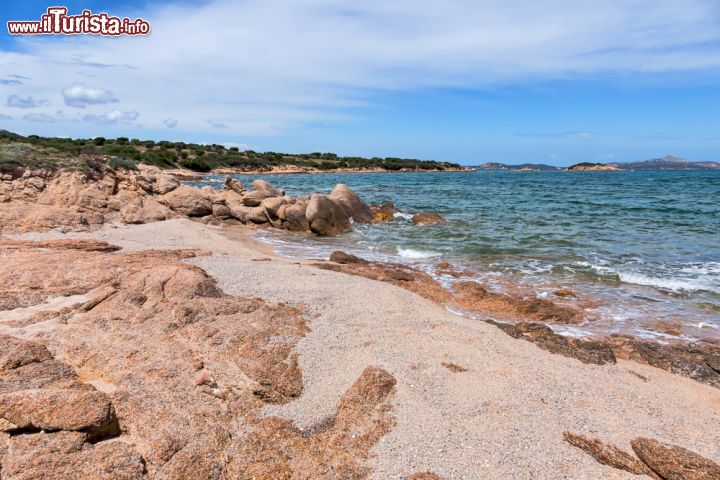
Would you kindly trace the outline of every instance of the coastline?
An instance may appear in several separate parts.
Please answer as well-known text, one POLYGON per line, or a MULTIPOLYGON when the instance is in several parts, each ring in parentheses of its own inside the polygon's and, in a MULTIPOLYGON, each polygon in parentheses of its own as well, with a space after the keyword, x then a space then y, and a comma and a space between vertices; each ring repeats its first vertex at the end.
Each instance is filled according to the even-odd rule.
POLYGON ((720 374, 716 350, 694 346, 670 347, 618 338, 613 343, 567 339, 541 323, 576 320, 578 312, 556 302, 488 292, 477 282, 459 283, 450 291, 426 273, 403 264, 369 261, 336 251, 329 259, 286 259, 252 237, 260 228, 299 229, 307 234, 336 235, 373 219, 372 211, 352 190, 340 184, 329 194, 294 198, 258 179, 250 190, 229 178, 222 191, 183 185, 164 172, 145 167, 141 173, 98 168, 80 172, 35 172, 2 178, 6 199, 0 205, 0 301, 0 463, 4 473, 52 468, 88 479, 101 467, 126 478, 204 478, 217 472, 232 478, 322 477, 328 472, 346 472, 350 478, 559 478, 626 478, 660 464, 702 464, 712 475, 720 447, 705 440, 719 435, 720 374), (497 311, 515 317, 517 324, 482 321, 497 311), (606 451, 625 453, 620 463, 601 456, 606 451), (474 312, 477 319, 453 313, 457 308, 474 312), (657 448, 649 457, 640 446, 648 444, 657 448))
POLYGON ((198 172, 190 170, 170 169, 163 170, 167 173, 175 176, 180 179, 196 176, 201 177, 209 175, 274 175, 297 174, 306 174, 310 175, 321 174, 370 174, 393 173, 465 173, 475 171, 467 169, 447 169, 441 170, 437 169, 417 170, 397 170, 397 171, 381 169, 363 169, 343 168, 328 170, 293 168, 274 168, 268 171, 262 170, 247 170, 239 168, 216 168, 209 172, 198 172))
MULTIPOLYGON (((595 438, 625 448, 635 437, 651 437, 681 445, 710 458, 720 458, 720 447, 704 440, 718 435, 720 390, 647 365, 619 359, 615 365, 591 365, 551 353, 511 337, 492 325, 454 315, 438 304, 391 284, 316 268, 308 262, 281 258, 250 237, 255 230, 244 227, 215 227, 181 219, 141 225, 107 225, 94 232, 27 234, 18 237, 26 240, 91 238, 124 247, 122 251, 197 249, 210 253, 185 260, 215 278, 223 291, 241 298, 259 298, 301 309, 309 320, 309 330, 294 347, 302 377, 302 394, 286 404, 266 404, 261 411, 264 418, 286 418, 303 431, 310 431, 333 414, 337 401, 367 366, 379 365, 396 379, 395 392, 390 406, 395 426, 380 438, 369 459, 370 478, 398 478, 426 470, 446 478, 472 478, 481 472, 484 478, 506 478, 519 475, 550 479, 562 475, 578 478, 631 478, 622 472, 602 465, 563 439, 564 431, 595 438)), ((45 328, 43 336, 61 361, 78 362, 66 353, 74 321, 64 327, 45 328)), ((33 338, 33 324, 3 332, 33 338)), ((220 365, 206 358, 205 368, 221 379, 220 365)), ((103 368, 93 363, 95 371, 104 379, 103 368)), ((89 367, 76 363, 81 376, 89 367)))

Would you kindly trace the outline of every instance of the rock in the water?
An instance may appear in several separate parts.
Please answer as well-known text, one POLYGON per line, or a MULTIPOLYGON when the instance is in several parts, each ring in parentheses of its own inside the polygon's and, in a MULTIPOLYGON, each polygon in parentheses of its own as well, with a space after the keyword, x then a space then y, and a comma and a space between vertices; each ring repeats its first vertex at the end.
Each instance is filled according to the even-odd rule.
POLYGON ((369 206, 366 205, 354 191, 344 184, 337 184, 327 198, 339 206, 344 211, 347 216, 357 223, 369 223, 373 221, 374 215, 369 206))
POLYGON ((703 457, 682 447, 664 444, 656 440, 645 438, 637 438, 631 441, 632 448, 638 457, 664 480, 715 480, 720 479, 720 465, 713 461, 703 457))
POLYGON ((521 298, 503 293, 491 292, 475 281, 462 281, 452 284, 457 296, 455 302, 459 307, 469 311, 478 312, 486 312, 490 311, 513 314, 526 319, 559 323, 572 324, 579 323, 583 317, 582 312, 566 305, 557 304, 549 300, 537 298, 521 298))
POLYGON ((430 225, 446 223, 447 222, 445 218, 438 214, 433 212, 424 212, 426 213, 417 214, 412 217, 413 223, 417 225, 430 225))
POLYGON ((191 217, 200 217, 212 214, 212 202, 208 195, 200 190, 186 185, 183 185, 168 193, 158 198, 159 202, 167 206, 178 213, 191 217))
POLYGON ((400 212, 393 204, 388 202, 381 205, 370 205, 370 208, 374 215, 373 221, 381 223, 385 222, 389 222, 395 220, 395 213, 400 212))
POLYGON ((306 215, 306 204, 298 202, 294 204, 283 207, 278 211, 278 215, 282 217, 283 221, 283 227, 291 231, 310 231, 310 225, 306 215))
POLYGON ((305 212, 311 231, 319 235, 330 236, 336 236, 345 232, 351 228, 350 218, 344 209, 324 195, 320 194, 313 194, 310 198, 305 212))

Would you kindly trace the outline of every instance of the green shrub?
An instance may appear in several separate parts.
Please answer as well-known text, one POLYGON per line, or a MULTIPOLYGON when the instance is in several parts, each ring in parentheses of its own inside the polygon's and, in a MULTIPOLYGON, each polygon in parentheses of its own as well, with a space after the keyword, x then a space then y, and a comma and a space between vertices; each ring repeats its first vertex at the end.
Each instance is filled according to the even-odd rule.
POLYGON ((108 163, 109 166, 114 169, 138 170, 137 163, 131 159, 123 158, 112 158, 108 163))
POLYGON ((192 159, 184 159, 180 161, 180 165, 185 168, 195 171, 202 172, 206 172, 211 171, 212 167, 202 159, 198 158, 192 159))

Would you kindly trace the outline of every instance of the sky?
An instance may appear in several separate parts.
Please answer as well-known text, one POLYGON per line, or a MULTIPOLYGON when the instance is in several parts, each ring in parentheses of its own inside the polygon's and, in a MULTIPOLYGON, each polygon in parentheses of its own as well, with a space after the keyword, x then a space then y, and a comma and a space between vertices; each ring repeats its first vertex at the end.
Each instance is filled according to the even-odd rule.
POLYGON ((390 156, 449 161, 472 165, 490 162, 566 165, 584 161, 599 162, 637 161, 673 154, 694 161, 720 161, 720 0, 364 0, 219 0, 169 1, 157 0, 65 1, 71 15, 86 10, 149 20, 153 32, 147 36, 10 36, 5 25, 10 20, 38 20, 48 7, 60 3, 31 0, 1 0, 0 15, 0 129, 47 136, 128 138, 217 143, 260 151, 303 152, 335 152, 341 155, 390 156))

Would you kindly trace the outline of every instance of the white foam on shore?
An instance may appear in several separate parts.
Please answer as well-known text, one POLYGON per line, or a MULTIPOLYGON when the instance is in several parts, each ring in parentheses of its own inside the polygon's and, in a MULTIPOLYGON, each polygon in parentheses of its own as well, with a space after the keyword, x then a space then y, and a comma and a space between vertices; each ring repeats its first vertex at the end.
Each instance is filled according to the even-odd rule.
POLYGON ((717 285, 714 285, 705 278, 664 278, 654 277, 632 272, 618 272, 619 278, 622 282, 639 285, 654 287, 678 292, 683 291, 702 291, 702 290, 720 293, 720 290, 717 285))
POLYGON ((397 247, 398 254, 403 258, 412 259, 426 259, 435 258, 440 256, 443 254, 436 252, 428 251, 406 248, 397 247))

